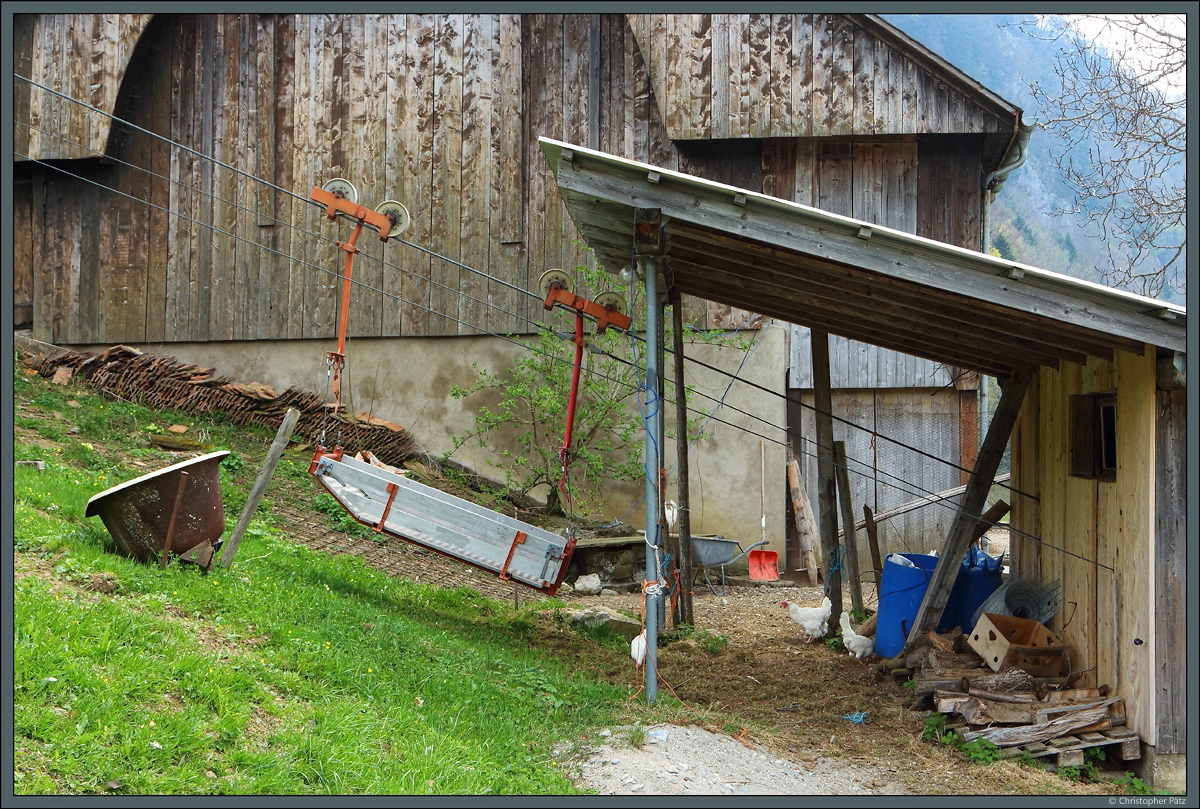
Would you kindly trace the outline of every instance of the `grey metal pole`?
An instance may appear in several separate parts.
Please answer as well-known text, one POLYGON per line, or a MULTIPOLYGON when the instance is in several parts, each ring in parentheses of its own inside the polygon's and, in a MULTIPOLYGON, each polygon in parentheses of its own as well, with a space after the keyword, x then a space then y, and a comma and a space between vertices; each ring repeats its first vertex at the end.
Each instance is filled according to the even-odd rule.
POLYGON ((657 395, 651 396, 650 391, 657 391, 660 358, 658 354, 659 308, 657 285, 657 260, 653 257, 643 257, 642 264, 645 280, 646 356, 645 392, 643 396, 643 424, 646 436, 644 458, 645 495, 646 581, 651 582, 646 593, 645 614, 646 649, 645 684, 647 703, 655 702, 657 681, 656 664, 657 623, 661 593, 658 584, 657 559, 659 514, 661 510, 657 487, 660 448, 657 444, 661 405, 657 395))

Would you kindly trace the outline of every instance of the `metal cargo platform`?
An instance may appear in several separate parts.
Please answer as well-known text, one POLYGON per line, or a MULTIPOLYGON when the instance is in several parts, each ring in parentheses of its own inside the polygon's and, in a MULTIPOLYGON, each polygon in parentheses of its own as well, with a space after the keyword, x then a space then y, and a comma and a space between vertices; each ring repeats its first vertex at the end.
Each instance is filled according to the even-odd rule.
POLYGON ((475 504, 377 466, 350 457, 338 450, 316 452, 310 470, 317 481, 359 522, 375 530, 405 540, 550 595, 554 594, 563 580, 575 543, 574 537, 564 537, 475 504))

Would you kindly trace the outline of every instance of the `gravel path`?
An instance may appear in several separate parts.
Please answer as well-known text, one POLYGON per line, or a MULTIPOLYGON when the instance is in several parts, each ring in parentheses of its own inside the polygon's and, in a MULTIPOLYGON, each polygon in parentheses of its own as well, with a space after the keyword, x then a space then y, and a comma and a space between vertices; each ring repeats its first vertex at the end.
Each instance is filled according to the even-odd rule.
POLYGON ((566 763, 575 784, 603 795, 633 794, 654 795, 831 795, 912 794, 892 781, 888 770, 820 757, 804 761, 788 761, 737 739, 697 727, 661 724, 644 728, 644 738, 640 748, 629 743, 629 728, 601 731, 587 748, 572 752, 564 746, 558 753, 569 757, 566 763))

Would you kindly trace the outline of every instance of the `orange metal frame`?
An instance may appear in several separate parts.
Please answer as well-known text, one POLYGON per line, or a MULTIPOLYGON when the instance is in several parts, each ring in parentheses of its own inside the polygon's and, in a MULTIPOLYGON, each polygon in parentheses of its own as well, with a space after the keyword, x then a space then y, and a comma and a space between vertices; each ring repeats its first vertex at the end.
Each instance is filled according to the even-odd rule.
POLYGON ((309 197, 326 206, 325 214, 332 222, 340 213, 355 220, 356 224, 349 240, 345 242, 337 241, 337 246, 346 252, 337 335, 337 349, 327 355, 332 374, 332 390, 334 398, 334 413, 340 409, 340 372, 345 363, 345 338, 348 315, 348 308, 353 256, 360 251, 355 245, 365 223, 378 231, 380 240, 386 242, 396 221, 395 214, 383 214, 349 201, 339 194, 314 187, 309 197))
POLYGON ((575 312, 579 315, 585 315, 597 321, 597 332, 604 332, 609 325, 627 332, 632 324, 632 319, 628 316, 584 298, 573 294, 556 283, 552 283, 544 302, 544 309, 549 310, 556 305, 560 305, 575 312))
POLYGON ((575 333, 572 341, 575 346, 575 354, 568 402, 563 444, 560 450, 561 468, 560 480, 557 487, 564 503, 568 502, 568 495, 565 487, 576 402, 585 341, 583 335, 583 315, 597 321, 597 334, 611 326, 627 332, 632 324, 632 318, 610 308, 573 294, 555 280, 550 283, 544 303, 544 309, 551 310, 556 304, 575 312, 575 333))

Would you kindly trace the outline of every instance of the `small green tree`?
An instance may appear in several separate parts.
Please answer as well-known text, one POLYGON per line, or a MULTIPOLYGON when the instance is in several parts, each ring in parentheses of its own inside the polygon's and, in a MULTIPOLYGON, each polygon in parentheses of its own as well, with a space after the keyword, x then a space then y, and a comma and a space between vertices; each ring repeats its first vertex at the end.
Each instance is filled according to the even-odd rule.
MULTIPOLYGON (((479 405, 474 428, 454 438, 452 453, 472 440, 492 450, 504 460, 493 465, 503 471, 506 485, 527 493, 542 484, 549 486, 547 510, 554 515, 566 513, 557 489, 563 468, 560 458, 574 358, 573 321, 560 333, 539 324, 537 334, 523 343, 529 349, 504 372, 499 373, 473 365, 480 377, 469 387, 454 386, 450 393, 459 401, 486 389, 499 393, 498 403, 479 405)), ((567 478, 563 483, 575 509, 595 508, 602 503, 608 482, 636 480, 642 472, 638 434, 642 425, 632 406, 638 387, 630 336, 613 328, 596 334, 594 322, 585 321, 585 338, 589 348, 584 353, 577 397, 567 478)), ((602 270, 576 266, 575 277, 583 282, 580 294, 591 299, 605 289, 611 277, 602 270)))
MULTIPOLYGON (((495 405, 479 404, 473 429, 454 438, 451 454, 472 440, 504 459, 492 465, 503 472, 506 485, 526 493, 543 484, 548 486, 547 510, 553 514, 566 514, 557 489, 561 474, 560 457, 574 357, 573 316, 560 333, 542 326, 525 344, 528 350, 502 373, 472 365, 479 375, 473 386, 452 388, 451 395, 460 401, 487 389, 500 396, 495 405)), ((573 511, 586 512, 602 506, 609 483, 638 480, 642 475, 642 422, 635 406, 640 382, 630 335, 611 328, 599 335, 590 321, 585 321, 585 338, 590 349, 584 352, 577 399, 566 487, 573 511)), ((576 265, 575 276, 582 282, 577 293, 592 300, 615 279, 601 269, 576 265)), ((747 341, 718 332, 688 329, 688 341, 731 346, 746 351, 750 345, 747 341)), ((628 301, 636 323, 642 306, 636 296, 628 301)), ((646 347, 639 339, 636 358, 642 363, 646 347)), ((689 419, 689 439, 694 441, 696 424, 689 419)), ((668 378, 666 398, 674 400, 673 386, 668 378)), ((668 318, 666 346, 673 342, 668 318)))

